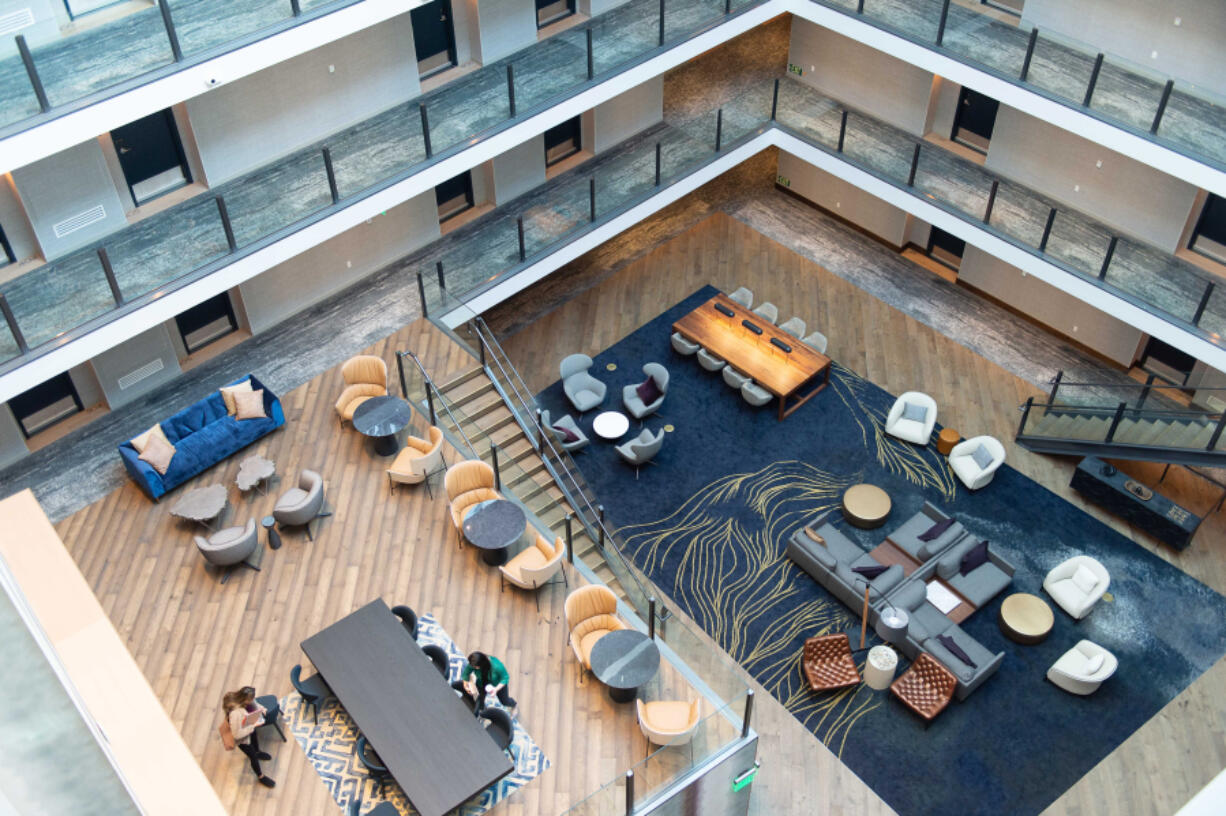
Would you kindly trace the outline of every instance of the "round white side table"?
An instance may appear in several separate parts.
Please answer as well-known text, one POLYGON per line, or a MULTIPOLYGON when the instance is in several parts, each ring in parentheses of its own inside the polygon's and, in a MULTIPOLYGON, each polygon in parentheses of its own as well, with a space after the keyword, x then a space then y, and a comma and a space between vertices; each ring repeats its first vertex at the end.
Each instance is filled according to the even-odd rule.
POLYGON ((898 656, 892 647, 881 645, 876 645, 869 650, 866 661, 864 678, 866 685, 876 690, 886 690, 892 683, 898 662, 898 656))
POLYGON ((606 411, 596 416, 593 421, 593 430, 596 435, 603 439, 610 441, 616 440, 623 436, 629 429, 629 419, 619 411, 606 411))

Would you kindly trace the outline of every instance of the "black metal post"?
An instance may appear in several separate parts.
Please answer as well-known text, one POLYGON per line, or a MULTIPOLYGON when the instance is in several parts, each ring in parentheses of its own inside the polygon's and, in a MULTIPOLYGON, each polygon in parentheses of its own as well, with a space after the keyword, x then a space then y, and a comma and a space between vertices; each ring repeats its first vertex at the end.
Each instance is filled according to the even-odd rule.
POLYGON ((655 147, 655 186, 659 187, 661 183, 662 153, 661 143, 657 141, 655 147))
POLYGON ((837 147, 837 152, 842 153, 844 149, 844 144, 848 118, 848 112, 845 108, 842 112, 837 147))
POLYGON ((499 491, 502 489, 497 446, 491 443, 490 447, 492 459, 492 463, 495 477, 495 489, 499 491))
POLYGON ((537 450, 543 453, 545 446, 545 430, 542 418, 542 412, 540 408, 536 409, 537 443, 537 450))
POLYGON ((649 617, 648 624, 648 629, 649 639, 654 640, 655 636, 656 606, 656 600, 653 596, 648 599, 648 613, 649 617))
POLYGON ((1142 408, 1150 393, 1153 385, 1156 379, 1156 374, 1150 373, 1146 380, 1145 386, 1142 390, 1136 406, 1138 410, 1142 408))
POLYGON ((985 213, 983 219, 984 224, 990 224, 990 217, 993 209, 999 186, 999 180, 993 180, 989 195, 985 213))
POLYGON ((434 402, 432 382, 426 381, 425 388, 428 411, 431 424, 437 426, 438 422, 437 414, 434 402))
POLYGON ((402 390, 402 397, 408 399, 407 382, 403 360, 405 352, 397 351, 395 355, 397 366, 397 370, 402 390))
POLYGON ((722 107, 717 112, 716 132, 715 139, 715 150, 717 153, 721 150, 722 130, 722 107))
POLYGON ((222 224, 229 250, 232 254, 236 250, 237 246, 235 237, 226 205, 223 196, 219 194, 215 198, 216 204, 222 224))
POLYGON ((335 204, 339 201, 339 193, 331 155, 329 147, 324 146, 322 150, 323 159, 329 187, 332 203, 335 204))
POLYGON ((1057 213, 1057 209, 1053 207, 1050 210, 1045 226, 1042 238, 1038 248, 1041 253, 1045 252, 1048 241, 1050 237, 1057 213))
POLYGON ((487 368, 487 359, 486 346, 483 335, 479 332, 475 332, 478 343, 479 359, 481 366, 483 369, 487 368))
POLYGON ((743 718, 742 733, 742 738, 747 737, 750 731, 754 698, 754 691, 750 688, 746 693, 746 697, 745 710, 743 718))
MULTIPOLYGON (((1211 437, 1205 449, 1211 451, 1215 449, 1226 425, 1226 413, 1225 411, 1219 420, 1211 437)), ((1221 502, 1219 502, 1218 507, 1221 508, 1221 502)))
POLYGON ((596 180, 594 176, 589 181, 590 222, 594 222, 597 216, 596 205, 596 180))
POLYGON ((292 15, 296 17, 301 15, 301 9, 300 0, 290 0, 291 5, 292 15))
POLYGON ((1098 278, 1100 280, 1104 280, 1118 243, 1118 236, 1113 235, 1110 242, 1102 264, 1098 278))
POLYGON ((658 45, 663 47, 665 40, 665 0, 660 0, 659 5, 659 22, 658 45))
POLYGON ((423 277, 419 269, 416 273, 420 301, 423 314, 423 317, 428 317, 423 277))
POLYGON ((4 294, 0 294, 0 313, 2 313, 13 337, 18 346, 19 352, 24 353, 28 352, 29 348, 22 332, 4 294))
POLYGON ((1120 402, 1118 405, 1104 441, 1110 443, 1113 439, 1114 435, 1120 423, 1122 422, 1123 416, 1127 406, 1126 402, 1120 402))
POLYGON ((419 103, 420 114, 422 126, 423 136, 426 158, 428 159, 432 157, 432 149, 431 145, 429 124, 427 111, 425 103, 419 103))
POLYGON ((634 809, 634 774, 633 770, 626 770, 626 791, 625 812, 626 816, 632 816, 634 809))
POLYGON ((605 541, 604 514, 605 515, 603 504, 597 506, 599 524, 598 525, 598 544, 603 549, 605 541))
POLYGON ((774 82, 772 102, 770 120, 775 121, 776 120, 778 99, 780 86, 780 79, 776 78, 774 82))
POLYGON ((1019 424, 1017 435, 1018 437, 1024 435, 1029 414, 1033 406, 1033 397, 1028 397, 1026 402, 1023 407, 1023 415, 1019 424))
POLYGON ((920 155, 921 145, 918 141, 914 147, 913 155, 907 185, 909 187, 913 188, 918 167, 918 162, 920 155))
POLYGON ((97 254, 116 306, 123 306, 124 299, 116 278, 105 247, 98 247, 97 254))
POLYGON ((724 12, 726 16, 731 14, 731 10, 732 0, 725 0, 725 10, 724 12))
POLYGON ((1215 289, 1215 283, 1209 282, 1195 312, 1192 322, 1194 325, 1198 325, 1201 318, 1215 289))
POLYGON ((182 61, 183 56, 171 14, 168 2, 158 2, 158 6, 160 11, 171 48, 173 57, 176 62, 182 61))
POLYGON ((1104 54, 1100 52, 1096 57, 1083 102, 1083 107, 1089 107, 1101 69, 1104 59, 1104 54))
POLYGON ((568 513, 565 518, 565 533, 567 561, 573 565, 573 534, 572 527, 573 513, 568 513))
POLYGON ((1049 404, 1054 403, 1057 391, 1062 381, 1063 375, 1063 371, 1059 370, 1053 379, 1052 383, 1052 387, 1049 393, 1049 404))
POLYGON ((513 64, 507 63, 507 86, 509 102, 509 118, 514 118, 516 115, 516 106, 514 82, 514 77, 513 64))
POLYGON ((859 0, 856 13, 862 15, 864 12, 865 0, 859 0))
POLYGON ((1150 134, 1157 134, 1162 118, 1164 114, 1174 87, 1174 80, 1168 80, 1164 87, 1157 110, 1150 129, 1150 134))
POLYGON ((523 218, 522 215, 517 218, 518 245, 520 262, 524 262, 526 258, 525 236, 524 229, 523 218))
POLYGON ((24 36, 19 34, 14 37, 28 77, 42 112, 49 111, 50 105, 44 87, 38 74, 29 48, 24 36))
POLYGON ((587 76, 590 81, 594 76, 593 40, 593 32, 590 26, 586 30, 587 69, 587 76))
POLYGON ((1030 33, 1026 52, 1018 81, 1024 82, 1026 81, 1034 52, 1037 44, 1038 32, 1037 27, 1033 27, 1030 33))
POLYGON ((445 290, 444 266, 442 261, 438 260, 436 263, 436 272, 439 288, 445 290))
POLYGON ((942 46, 951 0, 944 0, 940 17, 936 39, 936 46, 942 46))

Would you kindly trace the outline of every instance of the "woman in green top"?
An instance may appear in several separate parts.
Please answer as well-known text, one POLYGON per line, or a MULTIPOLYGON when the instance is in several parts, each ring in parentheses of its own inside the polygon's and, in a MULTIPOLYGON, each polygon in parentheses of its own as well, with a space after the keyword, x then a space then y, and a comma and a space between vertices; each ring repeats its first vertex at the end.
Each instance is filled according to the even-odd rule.
POLYGON ((514 709, 518 703, 509 696, 507 689, 509 675, 503 663, 497 658, 475 650, 467 658, 467 663, 461 673, 461 680, 452 683, 452 687, 461 692, 474 706, 474 710, 479 713, 484 706, 487 691, 496 695, 499 702, 507 709, 514 709))

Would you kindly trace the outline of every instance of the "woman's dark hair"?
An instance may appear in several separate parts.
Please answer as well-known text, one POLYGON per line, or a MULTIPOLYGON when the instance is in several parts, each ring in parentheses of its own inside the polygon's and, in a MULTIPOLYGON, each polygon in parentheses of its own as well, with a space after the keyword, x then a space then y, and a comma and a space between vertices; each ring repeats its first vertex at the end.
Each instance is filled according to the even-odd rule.
POLYGON ((470 667, 477 673, 478 685, 479 690, 484 690, 485 686, 490 684, 491 680, 492 665, 487 655, 480 651, 474 651, 468 655, 467 660, 470 667))

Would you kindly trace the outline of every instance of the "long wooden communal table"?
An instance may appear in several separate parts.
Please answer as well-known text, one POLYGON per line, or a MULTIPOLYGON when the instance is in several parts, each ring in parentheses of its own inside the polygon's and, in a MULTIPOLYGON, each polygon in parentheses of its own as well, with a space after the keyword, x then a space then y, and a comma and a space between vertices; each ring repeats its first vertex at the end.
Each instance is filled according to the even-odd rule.
POLYGON ((442 816, 511 772, 514 766, 422 651, 380 597, 300 643, 305 652, 421 816, 442 816))
POLYGON ((778 419, 782 420, 823 389, 829 382, 831 359, 778 328, 763 318, 740 306, 721 293, 712 298, 674 323, 673 330, 693 342, 698 343, 748 376, 778 399, 779 409, 778 419), (819 379, 817 385, 801 396, 789 407, 788 400, 819 379), (772 339, 784 344, 792 350, 787 352, 771 343, 772 339), (745 325, 744 320, 761 329, 761 334, 757 334, 745 325), (731 316, 720 313, 717 305, 731 312, 731 316))

